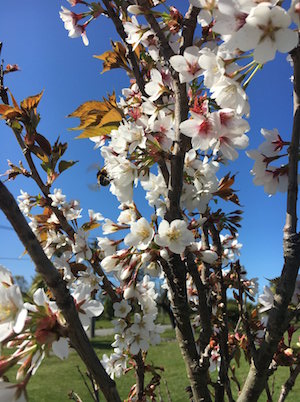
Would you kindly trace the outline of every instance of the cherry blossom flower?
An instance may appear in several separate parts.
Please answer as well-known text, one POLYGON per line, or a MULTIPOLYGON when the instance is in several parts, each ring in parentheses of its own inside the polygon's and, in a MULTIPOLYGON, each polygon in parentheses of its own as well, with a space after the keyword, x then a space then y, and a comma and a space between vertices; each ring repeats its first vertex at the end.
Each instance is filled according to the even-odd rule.
POLYGON ((200 67, 203 69, 204 83, 210 89, 225 73, 225 65, 223 59, 219 56, 215 54, 212 50, 208 48, 203 48, 205 49, 201 49, 199 58, 198 62, 200 67))
POLYGON ((170 223, 164 220, 159 224, 158 233, 155 237, 155 241, 158 245, 163 247, 167 247, 174 253, 179 254, 183 253, 186 247, 190 245, 190 244, 194 239, 192 232, 188 230, 186 222, 182 220, 176 219, 170 223))
POLYGON ((215 8, 218 0, 190 0, 190 4, 191 4, 195 7, 200 8, 200 12, 198 15, 197 20, 198 18, 198 23, 204 27, 210 24, 212 20, 212 15, 215 8))
POLYGON ((25 325, 25 321, 27 317, 27 310, 24 306, 21 292, 19 287, 13 284, 12 278, 10 272, 2 266, 0 264, 0 342, 6 339, 13 331, 16 333, 20 333, 25 325))
POLYGON ((252 8, 256 6, 255 1, 251 0, 218 0, 218 10, 216 10, 214 14, 215 18, 215 23, 213 27, 214 31, 223 35, 223 38, 226 42, 231 39, 235 32, 239 30, 246 22, 246 18, 250 12, 252 8))
POLYGON ((218 104, 222 108, 229 108, 235 110, 236 114, 242 116, 244 113, 245 115, 249 114, 249 106, 246 93, 238 82, 228 77, 223 76, 211 87, 212 97, 218 104))
POLYGON ((131 225, 130 229, 130 233, 125 237, 124 242, 127 246, 131 247, 133 246, 139 249, 140 250, 144 250, 148 248, 152 240, 154 235, 154 231, 150 224, 148 223, 146 219, 142 217, 137 222, 133 222, 131 225))
POLYGON ((218 138, 211 141, 211 146, 214 150, 214 154, 219 151, 221 152, 224 157, 230 160, 235 160, 238 156, 236 149, 243 149, 248 146, 249 138, 243 133, 249 130, 249 126, 247 122, 239 116, 235 116, 234 110, 229 109, 222 109, 218 112, 220 119, 220 125, 221 129, 218 133, 218 138))
POLYGON ((20 210, 26 215, 27 215, 30 213, 31 207, 31 203, 30 199, 31 199, 30 195, 22 190, 20 190, 21 194, 17 198, 19 205, 20 210))
POLYGON ((101 362, 109 376, 113 379, 115 378, 113 377, 119 377, 124 373, 122 372, 126 369, 126 365, 127 359, 126 355, 119 353, 112 353, 109 358, 105 353, 103 356, 101 362))
POLYGON ((127 35, 126 42, 132 45, 133 45, 133 50, 135 50, 139 44, 139 43, 143 43, 150 35, 155 35, 153 31, 148 27, 139 25, 139 24, 135 16, 131 16, 131 21, 128 21, 123 24, 124 28, 125 31, 127 35))
POLYGON ((76 289, 72 295, 75 301, 78 311, 79 317, 81 321, 84 328, 86 329, 90 326, 90 318, 100 316, 104 310, 103 304, 98 300, 91 299, 91 287, 86 285, 79 285, 76 289))
POLYGON ((78 25, 78 21, 83 18, 83 14, 76 14, 62 6, 61 9, 63 10, 59 12, 60 17, 64 23, 64 25, 65 29, 69 31, 69 37, 71 38, 75 38, 81 36, 84 44, 86 46, 88 46, 89 42, 85 32, 86 25, 78 25))
MULTIPOLYGON (((279 167, 270 166, 270 162, 272 161, 272 157, 268 157, 260 152, 256 150, 251 150, 246 152, 248 157, 255 160, 255 163, 251 171, 251 173, 254 177, 253 181, 255 185, 264 185, 264 190, 267 194, 272 195, 278 191, 283 192, 287 192, 288 178, 288 171, 285 166, 279 167)), ((298 178, 299 181, 299 175, 298 178)))
POLYGON ((272 6, 265 2, 264 2, 251 9, 251 10, 246 19, 246 23, 238 32, 236 38, 238 48, 243 51, 254 49, 253 57, 255 61, 262 64, 270 60, 274 59, 277 50, 283 53, 288 52, 297 46, 298 42, 298 33, 288 28, 291 22, 291 19, 288 13, 282 8, 278 6, 272 6))
POLYGON ((262 313, 268 311, 273 308, 274 304, 274 297, 273 293, 269 287, 268 286, 264 286, 264 293, 262 294, 258 297, 258 302, 263 306, 259 308, 259 312, 262 313))
POLYGON ((205 116, 194 112, 191 112, 192 119, 186 120, 180 124, 180 129, 182 133, 191 138, 192 145, 195 150, 201 149, 205 151, 210 148, 211 141, 217 137, 217 133, 219 126, 219 120, 216 112, 214 112, 205 116))
POLYGON ((135 333, 131 333, 130 337, 129 335, 127 341, 129 345, 129 350, 131 354, 136 355, 138 354, 140 350, 145 351, 146 351, 149 349, 149 345, 148 336, 147 338, 143 337, 140 333, 133 334, 135 333))
POLYGON ((173 67, 175 71, 179 72, 180 83, 186 83, 191 81, 200 76, 203 72, 199 64, 199 48, 195 46, 189 46, 184 52, 183 56, 179 55, 172 56, 170 59, 170 63, 172 67, 173 67))
POLYGON ((150 80, 145 86, 145 90, 147 94, 150 98, 148 99, 153 102, 155 101, 166 92, 168 91, 168 90, 163 81, 163 78, 161 72, 156 69, 152 69, 150 72, 150 80))
POLYGON ((219 351, 219 347, 218 349, 214 349, 212 350, 210 358, 210 362, 209 371, 212 372, 216 370, 219 370, 221 362, 221 356, 219 351))
POLYGON ((122 300, 121 302, 116 302, 113 304, 114 312, 114 316, 117 317, 123 318, 127 317, 128 313, 131 311, 131 307, 126 300, 122 300))
POLYGON ((90 260, 92 257, 92 252, 89 246, 88 245, 88 236, 89 234, 82 229, 79 229, 77 233, 74 236, 74 242, 72 245, 72 250, 75 255, 76 259, 76 261, 80 263, 81 262, 85 260, 90 260))

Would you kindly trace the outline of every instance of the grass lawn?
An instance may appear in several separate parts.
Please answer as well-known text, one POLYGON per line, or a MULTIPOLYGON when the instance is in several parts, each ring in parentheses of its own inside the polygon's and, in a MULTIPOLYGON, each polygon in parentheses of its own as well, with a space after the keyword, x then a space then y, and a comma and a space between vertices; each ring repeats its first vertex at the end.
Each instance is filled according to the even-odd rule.
MULTIPOLYGON (((68 401, 68 392, 72 390, 78 393, 84 402, 93 401, 84 385, 77 368, 79 366, 82 372, 84 372, 84 366, 74 351, 66 361, 61 361, 54 356, 45 359, 36 374, 29 383, 28 388, 29 402, 63 402, 68 401)), ((162 365, 165 369, 162 375, 161 393, 163 401, 167 402, 165 381, 166 382, 173 402, 183 402, 189 400, 185 390, 188 383, 185 372, 185 368, 181 356, 178 345, 174 339, 174 330, 167 330, 162 343, 155 347, 150 348, 148 355, 148 362, 152 362, 158 365, 162 365)), ((131 386, 134 382, 134 377, 132 372, 130 372, 117 380, 117 385, 122 399, 126 399, 131 386)), ((109 337, 98 337, 93 340, 93 343, 99 356, 110 353, 110 345, 113 337, 109 337)), ((288 375, 288 370, 285 368, 279 368, 274 377, 274 388, 275 390, 274 401, 278 399, 281 385, 288 375)), ((295 401, 299 400, 300 390, 300 381, 297 382, 287 401, 295 401)), ((242 379, 245 378, 247 371, 247 364, 241 358, 241 367, 238 371, 237 375, 242 385, 242 379)), ((262 402, 267 400, 265 393, 260 399, 262 402)), ((13 373, 8 377, 13 381, 13 373)), ((233 390, 236 396, 235 386, 233 384, 233 390)), ((270 382, 270 389, 272 386, 272 379, 270 382)))

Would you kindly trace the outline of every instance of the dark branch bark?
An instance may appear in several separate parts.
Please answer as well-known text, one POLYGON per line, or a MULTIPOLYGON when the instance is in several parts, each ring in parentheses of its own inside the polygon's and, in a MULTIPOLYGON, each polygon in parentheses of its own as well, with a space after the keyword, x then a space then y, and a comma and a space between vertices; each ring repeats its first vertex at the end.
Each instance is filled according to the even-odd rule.
POLYGON ((227 298, 227 289, 224 283, 222 269, 222 257, 223 251, 219 233, 214 224, 210 222, 208 225, 211 236, 213 243, 213 249, 217 252, 218 256, 218 261, 216 269, 216 274, 218 278, 220 284, 221 292, 220 292, 222 316, 222 323, 219 334, 219 340, 221 356, 221 362, 218 381, 216 389, 216 394, 215 398, 216 402, 222 402, 224 399, 224 395, 225 389, 228 396, 229 401, 233 400, 228 373, 230 363, 230 359, 228 345, 228 332, 229 334, 228 325, 227 298))
POLYGON ((188 271, 190 274, 196 287, 198 296, 199 303, 198 310, 200 318, 200 349, 201 353, 204 353, 206 348, 209 343, 212 331, 211 326, 211 309, 209 305, 207 290, 206 286, 202 282, 199 272, 192 253, 188 253, 187 258, 187 263, 188 271))
POLYGON ((163 260, 161 262, 167 279, 171 297, 171 304, 176 323, 176 335, 186 366, 187 374, 191 385, 193 396, 195 402, 204 401, 211 401, 211 399, 207 384, 208 382, 208 374, 207 374, 209 363, 206 358, 200 366, 199 355, 197 351, 193 332, 190 320, 190 308, 187 300, 186 277, 186 272, 185 265, 178 254, 173 254, 169 263, 163 260))
POLYGON ((291 143, 289 150, 289 168, 286 221, 284 232, 284 265, 280 279, 274 298, 274 306, 270 313, 265 338, 257 354, 257 357, 253 359, 248 375, 238 402, 256 401, 265 387, 268 375, 268 370, 279 341, 288 327, 289 321, 289 316, 287 310, 294 291, 300 262, 300 236, 297 232, 297 205, 298 185, 297 181, 298 173, 298 159, 300 131, 300 47, 298 47, 291 52, 294 64, 294 122, 291 143))
POLYGON ((291 373, 290 376, 286 382, 282 385, 282 389, 279 397, 278 402, 284 402, 286 399, 289 393, 292 389, 295 384, 295 382, 297 378, 300 373, 300 363, 298 363, 296 367, 293 369, 291 369, 291 373))
POLYGON ((41 274, 43 278, 51 290, 58 306, 61 310, 66 320, 68 327, 68 333, 71 343, 85 364, 99 386, 107 401, 112 402, 121 402, 120 398, 116 389, 115 383, 108 375, 99 360, 81 324, 73 299, 60 275, 51 262, 45 254, 40 244, 30 228, 19 208, 14 198, 0 180, 0 207, 4 213, 14 229, 34 263, 37 272, 41 274))
POLYGON ((182 55, 186 48, 193 45, 193 42, 194 34, 197 24, 197 17, 200 11, 200 9, 191 5, 190 5, 189 9, 185 16, 183 23, 183 30, 182 35, 184 39, 184 42, 182 48, 180 49, 182 55))
MULTIPOLYGON (((163 31, 160 26, 153 14, 147 12, 145 15, 145 18, 152 29, 153 30, 160 41, 161 46, 160 47, 160 52, 161 54, 165 59, 167 62, 174 54, 174 53, 169 44, 164 32, 163 31)), ((137 5, 149 10, 149 6, 147 0, 136 0, 137 5)))
POLYGON ((134 359, 136 363, 135 371, 136 379, 136 394, 138 399, 136 401, 141 402, 145 401, 144 392, 144 386, 145 368, 143 359, 141 351, 137 354, 139 355, 134 356, 134 359))

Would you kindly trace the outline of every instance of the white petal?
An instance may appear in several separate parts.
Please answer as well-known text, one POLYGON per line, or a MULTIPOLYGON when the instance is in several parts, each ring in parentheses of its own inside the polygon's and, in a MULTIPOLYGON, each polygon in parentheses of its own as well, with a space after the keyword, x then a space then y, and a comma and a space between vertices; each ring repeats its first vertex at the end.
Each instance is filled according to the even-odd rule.
POLYGON ((252 49, 256 47, 260 39, 261 35, 261 31, 255 27, 253 27, 247 24, 245 24, 237 33, 236 37, 237 43, 238 48, 243 51, 247 51, 252 49))
POLYGON ((54 354, 58 357, 63 360, 68 358, 69 352, 69 344, 67 339, 65 338, 61 338, 57 341, 54 341, 52 344, 52 349, 54 354))
POLYGON ((275 31, 275 36, 276 46, 278 50, 278 51, 283 53, 288 52, 293 49, 298 45, 298 32, 290 30, 291 29, 285 28, 287 29, 282 29, 276 32, 275 31))
MULTIPOLYGON (((190 46, 189 48, 188 46, 184 52, 184 58, 191 64, 195 63, 198 61, 199 55, 199 48, 196 46, 190 46)), ((175 57, 177 56, 172 56, 175 57)))
POLYGON ((19 313, 17 317, 16 322, 13 328, 14 332, 18 334, 19 333, 21 332, 24 327, 28 312, 26 308, 23 308, 19 313))
POLYGON ((170 62, 172 66, 175 70, 175 71, 180 72, 187 71, 188 66, 187 65, 186 59, 182 56, 178 55, 174 56, 173 55, 170 59, 170 62))
POLYGON ((274 59, 276 51, 276 47, 274 42, 269 38, 265 38, 255 49, 253 55, 255 61, 262 64, 266 63, 266 62, 274 59))

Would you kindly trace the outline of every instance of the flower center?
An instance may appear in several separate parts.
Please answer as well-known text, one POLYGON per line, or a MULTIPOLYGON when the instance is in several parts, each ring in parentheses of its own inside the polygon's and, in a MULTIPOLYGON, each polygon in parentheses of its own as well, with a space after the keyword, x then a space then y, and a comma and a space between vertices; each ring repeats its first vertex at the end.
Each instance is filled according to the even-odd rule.
POLYGON ((171 228, 168 232, 168 236, 171 242, 172 241, 178 240, 179 237, 180 239, 180 230, 179 230, 175 228, 171 228))

